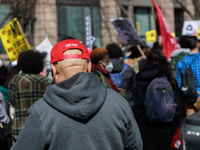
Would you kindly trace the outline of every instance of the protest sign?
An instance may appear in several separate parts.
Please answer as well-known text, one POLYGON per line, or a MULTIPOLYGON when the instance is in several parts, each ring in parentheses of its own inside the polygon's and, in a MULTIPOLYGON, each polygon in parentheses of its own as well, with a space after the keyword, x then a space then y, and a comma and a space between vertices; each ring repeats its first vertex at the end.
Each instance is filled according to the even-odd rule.
POLYGON ((152 43, 156 42, 156 30, 149 30, 151 31, 147 31, 145 34, 146 39, 146 43, 152 42, 152 43))
POLYGON ((36 46, 36 51, 37 49, 40 53, 45 52, 47 53, 46 60, 48 63, 47 62, 48 66, 47 64, 47 69, 51 68, 50 63, 50 56, 51 50, 53 47, 53 46, 49 39, 48 38, 47 36, 40 44, 36 46))
POLYGON ((183 26, 183 35, 196 36, 197 36, 198 31, 200 26, 200 20, 196 20, 194 21, 184 21, 183 26))
POLYGON ((18 54, 23 51, 30 50, 31 48, 23 33, 19 23, 16 18, 14 19, 4 26, 4 28, 0 30, 0 36, 4 47, 11 62, 12 62, 18 59, 18 54))
POLYGON ((143 41, 141 39, 137 34, 137 32, 135 28, 128 18, 118 18, 116 19, 111 19, 110 21, 113 25, 117 31, 120 37, 125 45, 131 45, 131 44, 143 46, 145 45, 143 41))
MULTIPOLYGON (((146 32, 145 31, 146 43, 152 42, 152 43, 156 42, 156 39, 157 35, 156 30, 150 30, 146 32)), ((172 36, 175 37, 175 33, 173 32, 172 31, 172 36)))
POLYGON ((92 36, 91 27, 91 18, 92 17, 88 16, 86 18, 86 47, 90 50, 92 50, 92 46, 94 41, 95 41, 95 37, 92 36))
POLYGON ((140 22, 136 22, 137 35, 140 35, 140 22))

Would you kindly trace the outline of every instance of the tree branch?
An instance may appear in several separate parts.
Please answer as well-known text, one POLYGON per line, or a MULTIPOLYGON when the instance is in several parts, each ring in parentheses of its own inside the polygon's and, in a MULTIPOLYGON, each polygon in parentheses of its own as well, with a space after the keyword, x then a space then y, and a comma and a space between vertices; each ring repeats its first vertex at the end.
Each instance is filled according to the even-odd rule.
POLYGON ((196 11, 197 9, 197 16, 199 20, 200 16, 199 13, 200 15, 200 10, 199 5, 200 7, 199 1, 193 0, 192 1, 195 8, 196 11))
POLYGON ((128 11, 120 4, 118 0, 115 0, 116 2, 119 6, 122 11, 128 16, 128 11))
POLYGON ((0 27, 1 27, 12 14, 13 13, 10 13, 6 15, 2 21, 1 20, 0 27))
POLYGON ((193 20, 195 20, 195 16, 191 14, 185 6, 178 0, 173 0, 175 1, 179 4, 181 5, 181 6, 188 14, 193 20))

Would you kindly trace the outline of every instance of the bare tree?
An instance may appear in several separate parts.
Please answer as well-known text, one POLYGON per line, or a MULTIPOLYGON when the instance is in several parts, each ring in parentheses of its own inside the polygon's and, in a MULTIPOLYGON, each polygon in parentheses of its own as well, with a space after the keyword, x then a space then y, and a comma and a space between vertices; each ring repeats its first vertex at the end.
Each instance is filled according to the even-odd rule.
POLYGON ((33 46, 33 41, 34 23, 36 19, 35 16, 35 11, 36 1, 38 0, 7 0, 5 1, 10 7, 10 13, 6 15, 2 21, 0 22, 0 26, 1 26, 5 23, 7 19, 11 17, 12 18, 17 18, 21 26, 23 31, 24 31, 25 35, 31 46, 33 46))
POLYGON ((186 7, 182 2, 182 0, 171 0, 179 4, 184 11, 187 12, 191 19, 195 20, 198 19, 196 20, 200 19, 200 4, 199 0, 192 0, 196 14, 197 15, 193 15, 186 7))
POLYGON ((128 0, 128 9, 126 10, 124 6, 121 4, 121 0, 115 0, 119 6, 120 8, 123 12, 124 13, 125 13, 128 18, 132 23, 133 24, 134 23, 133 16, 133 0, 128 0))

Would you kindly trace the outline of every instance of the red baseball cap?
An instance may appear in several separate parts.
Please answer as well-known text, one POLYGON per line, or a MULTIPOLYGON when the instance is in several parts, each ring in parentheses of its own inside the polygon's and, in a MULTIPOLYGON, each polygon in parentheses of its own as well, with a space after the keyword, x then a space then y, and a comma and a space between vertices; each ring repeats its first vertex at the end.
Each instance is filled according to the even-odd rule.
POLYGON ((51 53, 51 64, 52 64, 59 61, 66 59, 81 58, 89 60, 89 53, 87 48, 81 43, 77 40, 75 39, 66 39, 68 40, 64 40, 59 42, 52 48, 51 53), (82 54, 74 54, 64 55, 62 54, 66 51, 70 49, 78 49, 82 50, 82 54))

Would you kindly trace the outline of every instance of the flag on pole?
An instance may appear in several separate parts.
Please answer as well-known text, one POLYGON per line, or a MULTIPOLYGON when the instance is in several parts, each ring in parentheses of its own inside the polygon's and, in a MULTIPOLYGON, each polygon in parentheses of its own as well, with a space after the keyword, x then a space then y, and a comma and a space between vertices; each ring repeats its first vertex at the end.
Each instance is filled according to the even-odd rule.
POLYGON ((160 30, 156 32, 160 32, 160 33, 162 37, 162 43, 163 51, 167 59, 167 61, 170 57, 170 54, 177 48, 176 43, 177 45, 176 40, 172 35, 170 30, 166 22, 161 10, 160 9, 155 0, 152 0, 156 9, 157 18, 158 22, 158 29, 160 30))

